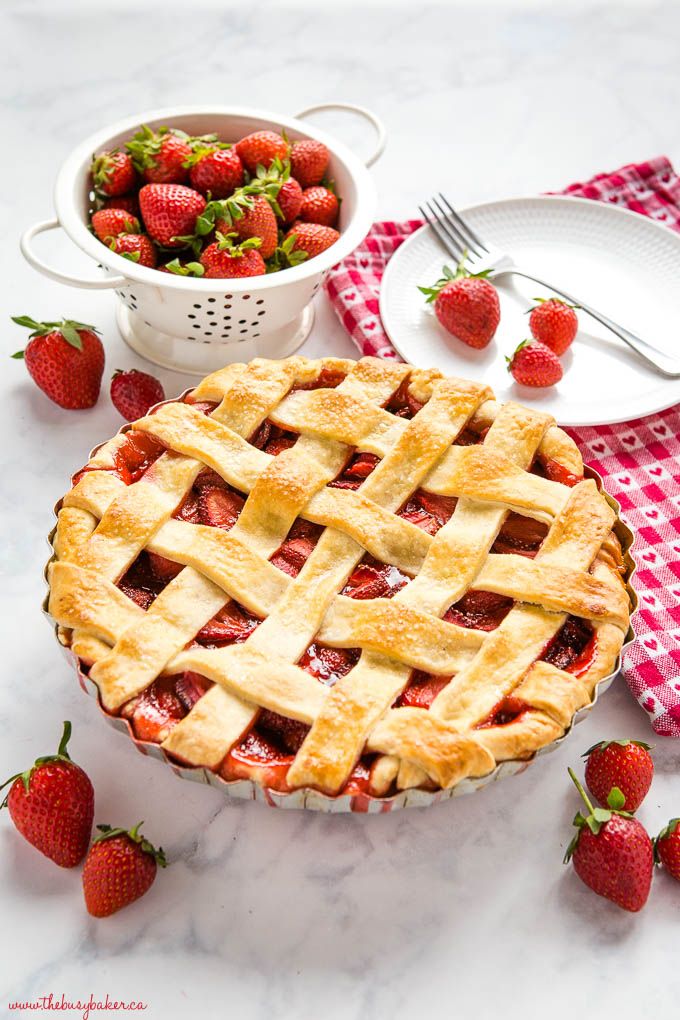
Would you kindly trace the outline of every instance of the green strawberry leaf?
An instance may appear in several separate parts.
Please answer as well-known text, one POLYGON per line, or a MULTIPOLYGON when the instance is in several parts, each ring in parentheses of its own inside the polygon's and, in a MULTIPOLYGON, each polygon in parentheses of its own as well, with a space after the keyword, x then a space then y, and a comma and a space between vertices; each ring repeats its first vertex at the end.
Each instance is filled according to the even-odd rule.
POLYGON ((607 798, 607 805, 613 810, 618 811, 625 807, 626 797, 618 786, 613 786, 610 791, 607 798))

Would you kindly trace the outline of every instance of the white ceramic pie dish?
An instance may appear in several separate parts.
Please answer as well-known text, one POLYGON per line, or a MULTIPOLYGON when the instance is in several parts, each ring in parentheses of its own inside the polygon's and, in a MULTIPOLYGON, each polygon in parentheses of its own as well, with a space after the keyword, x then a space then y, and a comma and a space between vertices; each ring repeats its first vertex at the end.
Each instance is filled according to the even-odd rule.
POLYGON ((387 141, 384 126, 371 111, 348 103, 325 103, 289 117, 258 108, 215 106, 187 106, 147 111, 110 125, 80 143, 65 160, 57 176, 54 192, 55 218, 31 225, 20 240, 21 251, 32 267, 55 281, 86 289, 113 289, 118 297, 117 320, 124 339, 138 354, 164 367, 201 376, 232 361, 247 361, 254 357, 283 358, 295 351, 308 335, 313 323, 312 299, 330 268, 350 253, 365 238, 375 216, 376 190, 367 168, 379 158, 387 141), (209 280, 172 276, 134 263, 108 250, 87 228, 92 154, 124 143, 142 125, 177 127, 194 134, 217 133, 221 139, 236 139, 259 129, 285 130, 289 139, 312 138, 323 142, 330 151, 329 173, 342 197, 338 241, 325 252, 293 268, 272 275, 238 280, 209 280), (346 110, 369 120, 378 135, 373 153, 364 162, 340 141, 301 118, 327 110, 346 110), (47 265, 34 251, 33 240, 38 234, 59 228, 103 270, 103 276, 83 278, 47 265))
MULTIPOLYGON (((576 712, 571 725, 561 737, 532 754, 528 759, 503 761, 485 776, 464 779, 455 786, 444 790, 430 791, 414 788, 404 790, 387 797, 376 797, 368 795, 352 795, 328 796, 315 790, 301 789, 285 793, 262 786, 258 783, 247 779, 228 781, 206 768, 180 765, 167 754, 158 743, 137 739, 129 721, 123 717, 112 715, 103 708, 97 686, 82 670, 78 656, 59 641, 58 628, 48 611, 46 595, 42 608, 54 630, 56 641, 76 671, 82 691, 96 699, 101 713, 109 724, 129 738, 140 753, 150 756, 168 765, 178 777, 217 787, 230 797, 258 801, 272 807, 313 810, 329 813, 385 813, 405 807, 426 807, 452 797, 474 792, 500 779, 523 772, 538 756, 555 749, 569 734, 576 723, 582 720, 612 683, 620 668, 622 653, 635 638, 631 623, 613 670, 597 683, 591 703, 576 712)), ((601 476, 586 465, 584 472, 586 478, 593 478, 618 517, 613 530, 621 544, 625 569, 625 582, 631 605, 631 622, 638 606, 638 600, 632 582, 636 566, 631 551, 634 541, 634 534, 620 518, 620 504, 604 490, 601 476)), ((55 557, 53 543, 56 525, 48 537, 52 553, 45 569, 45 581, 49 566, 55 557)), ((55 520, 63 504, 61 499, 54 507, 55 520)), ((90 460, 104 444, 100 444, 90 452, 90 460)), ((187 390, 177 399, 181 400, 191 391, 187 390)), ((119 429, 119 434, 127 430, 127 424, 119 429)))

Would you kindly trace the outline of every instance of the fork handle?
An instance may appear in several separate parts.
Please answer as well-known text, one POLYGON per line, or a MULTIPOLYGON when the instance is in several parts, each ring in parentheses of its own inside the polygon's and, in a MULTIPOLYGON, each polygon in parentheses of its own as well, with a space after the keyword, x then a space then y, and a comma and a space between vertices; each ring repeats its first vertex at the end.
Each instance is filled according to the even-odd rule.
POLYGON ((659 350, 597 310, 560 288, 537 277, 516 268, 510 267, 497 270, 491 275, 498 276, 510 274, 519 276, 532 281, 558 294, 572 304, 576 305, 585 312, 610 330, 639 355, 642 359, 662 374, 670 378, 680 378, 680 360, 669 355, 659 350))

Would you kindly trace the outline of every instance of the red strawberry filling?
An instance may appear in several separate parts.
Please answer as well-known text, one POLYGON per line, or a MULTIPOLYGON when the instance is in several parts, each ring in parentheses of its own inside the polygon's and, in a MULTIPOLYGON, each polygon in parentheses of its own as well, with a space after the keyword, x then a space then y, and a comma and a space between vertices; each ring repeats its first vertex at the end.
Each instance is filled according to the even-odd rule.
POLYGON ((410 579, 407 575, 403 574, 397 567, 381 563, 367 554, 351 575, 341 593, 351 598, 362 599, 390 598, 406 585, 410 579))
POLYGON ((298 664, 304 669, 328 686, 333 686, 336 681, 348 673, 358 661, 361 649, 338 649, 323 645, 317 642, 312 642, 303 654, 298 664))
POLYGON ((583 474, 579 475, 573 473, 556 461, 549 459, 536 458, 531 468, 531 473, 544 477, 552 481, 555 481, 570 487, 574 486, 583 480, 583 474))
POLYGON ((570 616, 549 644, 541 657, 542 661, 548 662, 560 669, 573 673, 578 676, 585 672, 595 659, 597 641, 596 633, 588 621, 570 616))
POLYGON ((470 589, 460 600, 448 609, 444 615, 443 619, 462 627, 488 632, 496 629, 511 609, 514 603, 512 599, 508 597, 474 589, 470 589))
POLYGON ((515 721, 525 712, 529 709, 529 706, 519 698, 513 695, 509 695, 498 702, 489 715, 477 725, 477 728, 483 728, 506 725, 515 721))
POLYGON ((409 679, 409 684, 395 702, 395 707, 413 707, 429 709, 435 698, 451 680, 451 676, 438 676, 414 669, 409 679))
POLYGON ((297 576, 311 553, 323 530, 321 527, 298 518, 293 525, 286 539, 271 557, 271 563, 293 578, 297 576))
POLYGON ((173 727, 186 713, 186 709, 176 691, 175 685, 176 677, 160 677, 139 695, 124 705, 120 714, 129 720, 137 739, 144 741, 162 742, 168 735, 173 727))
POLYGON ((252 615, 236 602, 232 600, 225 605, 208 623, 204 625, 195 637, 197 643, 206 647, 220 647, 228 644, 241 643, 254 631, 261 621, 252 615))
POLYGON ((548 532, 548 527, 543 523, 513 512, 508 515, 490 551, 499 554, 505 553, 518 554, 530 558, 535 556, 548 532))

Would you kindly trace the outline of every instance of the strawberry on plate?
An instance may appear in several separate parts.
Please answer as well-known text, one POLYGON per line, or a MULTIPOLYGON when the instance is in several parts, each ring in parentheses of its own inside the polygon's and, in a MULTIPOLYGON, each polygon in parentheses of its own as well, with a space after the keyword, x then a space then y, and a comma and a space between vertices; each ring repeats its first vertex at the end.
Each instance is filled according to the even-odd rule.
POLYGON ((38 322, 27 316, 16 316, 12 321, 31 330, 30 339, 26 349, 11 356, 16 359, 24 359, 29 373, 37 385, 53 402, 66 409, 85 409, 94 406, 98 399, 105 358, 104 350, 95 327, 72 320, 63 320, 59 322, 38 322))
POLYGON ((599 741, 582 754, 586 758, 585 779, 589 792, 601 805, 608 805, 613 790, 617 791, 615 805, 633 814, 638 809, 650 789, 654 772, 653 762, 650 754, 651 746, 641 741, 627 740, 599 741))
POLYGON ((312 139, 304 139, 293 143, 290 154, 291 174, 300 184, 303 189, 321 184, 328 168, 329 160, 329 151, 323 143, 312 139))
POLYGON ((76 866, 85 856, 89 844, 94 813, 94 791, 91 781, 83 770, 71 760, 67 748, 71 733, 71 724, 66 720, 57 754, 38 758, 30 769, 12 777, 1 786, 12 785, 2 805, 8 807, 13 823, 22 836, 38 850, 60 866, 68 868, 76 866))
POLYGON ((293 251, 304 251, 310 259, 329 248, 339 239, 340 235, 338 231, 331 227, 314 223, 304 223, 300 221, 296 221, 286 234, 284 241, 294 237, 293 251))
POLYGON ((266 266, 260 251, 261 241, 259 237, 251 237, 240 244, 234 244, 235 233, 224 235, 218 231, 215 242, 205 248, 201 256, 200 262, 204 269, 205 279, 224 278, 238 278, 265 275, 266 266))
POLYGON ((511 357, 506 357, 508 370, 519 384, 536 388, 548 387, 554 385, 560 381, 563 375, 562 366, 557 356, 552 350, 536 340, 525 340, 520 343, 511 357))
POLYGON ((447 331, 469 346, 479 350, 486 347, 494 337, 500 320, 500 306, 497 290, 486 278, 486 273, 470 274, 461 260, 454 273, 447 265, 443 267, 442 276, 433 286, 417 288, 427 297, 427 303, 432 303, 438 320, 447 331))
POLYGON ((570 768, 569 773, 588 809, 587 815, 578 812, 573 821, 578 831, 565 853, 565 863, 572 860, 577 874, 586 885, 599 895, 610 900, 623 909, 633 912, 639 911, 646 903, 651 885, 654 863, 654 850, 650 837, 640 822, 628 813, 614 808, 593 807, 580 783, 570 768))
POLYGON ((234 148, 241 161, 250 174, 255 174, 258 164, 267 169, 276 158, 283 160, 288 156, 288 145, 282 136, 276 132, 269 130, 262 130, 247 135, 235 144, 234 148))
POLYGON ((114 252, 137 264, 151 268, 155 268, 157 263, 156 249, 152 241, 145 235, 134 233, 123 233, 109 239, 108 246, 114 252))
POLYGON ((304 190, 302 205, 299 217, 302 221, 320 224, 332 227, 336 224, 339 211, 339 202, 333 191, 323 186, 317 185, 304 190))
POLYGON ((99 193, 111 197, 124 196, 134 188, 136 181, 135 169, 129 154, 116 150, 101 153, 92 160, 91 171, 95 190, 99 193))
POLYGON ((133 369, 124 372, 118 369, 111 378, 110 395, 113 404, 127 422, 131 422, 143 417, 148 413, 149 409, 165 399, 165 395, 163 387, 159 380, 147 373, 133 369))
POLYGON ((535 297, 537 304, 530 312, 529 324, 532 336, 552 350, 559 356, 565 353, 572 343, 578 331, 578 320, 575 309, 579 307, 557 298, 544 299, 535 297))
POLYGON ((101 835, 96 837, 85 861, 82 878, 86 907, 90 915, 99 918, 109 916, 143 896, 154 882, 158 866, 165 867, 167 863, 162 848, 157 849, 140 834, 141 821, 132 829, 126 830, 105 825, 97 825, 101 835))
POLYGON ((182 247, 186 245, 186 237, 194 234, 197 218, 206 208, 206 200, 200 193, 184 185, 163 183, 146 184, 139 192, 141 214, 148 232, 152 239, 164 247, 182 247))
POLYGON ((98 210, 92 215, 91 222, 92 228, 98 239, 105 243, 123 233, 138 234, 140 230, 140 223, 136 216, 125 210, 116 207, 98 210))

